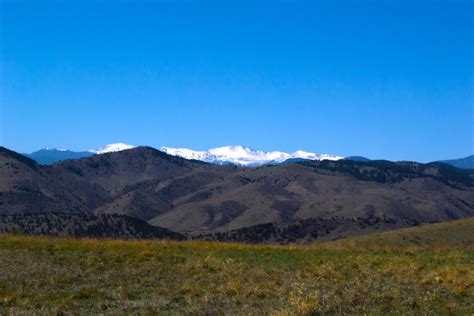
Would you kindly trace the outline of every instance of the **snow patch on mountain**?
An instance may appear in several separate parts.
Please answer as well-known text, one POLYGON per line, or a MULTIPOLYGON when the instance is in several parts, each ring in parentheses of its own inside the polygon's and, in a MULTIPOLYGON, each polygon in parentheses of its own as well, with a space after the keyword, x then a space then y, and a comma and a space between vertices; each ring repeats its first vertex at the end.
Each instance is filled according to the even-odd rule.
POLYGON ((57 151, 64 152, 69 151, 68 149, 60 148, 54 148, 46 147, 39 150, 42 151, 40 150, 45 151, 57 151))
POLYGON ((281 163, 289 159, 297 159, 295 158, 313 160, 340 160, 344 157, 324 154, 317 154, 300 150, 290 153, 278 151, 273 151, 267 152, 253 149, 248 147, 240 146, 225 146, 223 147, 213 148, 206 151, 197 151, 186 148, 161 147, 160 150, 168 154, 182 157, 188 159, 193 159, 218 164, 233 164, 243 166, 257 166, 275 163, 281 163))
POLYGON ((106 153, 122 151, 125 150, 135 148, 135 146, 123 143, 116 143, 114 144, 109 144, 99 148, 89 150, 87 151, 95 154, 102 154, 106 153))

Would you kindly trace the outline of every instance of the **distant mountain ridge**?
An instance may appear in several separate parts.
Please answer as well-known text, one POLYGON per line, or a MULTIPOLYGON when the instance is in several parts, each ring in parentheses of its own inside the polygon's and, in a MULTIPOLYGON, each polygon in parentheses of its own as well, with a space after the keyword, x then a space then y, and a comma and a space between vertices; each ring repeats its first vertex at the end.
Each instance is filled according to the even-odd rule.
POLYGON ((32 159, 41 164, 52 164, 60 161, 74 159, 78 159, 94 155, 95 154, 87 151, 81 152, 73 152, 75 151, 57 149, 53 148, 54 149, 45 148, 26 155, 28 157, 32 159))
POLYGON ((215 148, 212 148, 206 151, 199 151, 183 148, 162 147, 159 149, 168 154, 189 159, 199 160, 210 163, 223 165, 230 164, 249 167, 260 166, 270 164, 278 164, 290 161, 293 159, 306 160, 339 160, 344 158, 341 156, 322 154, 317 154, 300 150, 290 153, 278 151, 273 151, 267 152, 253 149, 248 147, 238 145, 236 146, 227 146, 215 148))
MULTIPOLYGON (((239 145, 237 146, 227 146, 210 149, 206 151, 197 151, 185 148, 160 147, 160 150, 170 155, 180 157, 191 160, 196 160, 221 165, 234 165, 250 167, 261 166, 271 164, 287 163, 308 160, 336 160, 343 159, 343 157, 334 155, 322 154, 317 154, 300 150, 290 153, 277 151, 266 152, 239 145)), ((30 158, 41 164, 53 164, 65 160, 78 159, 95 155, 121 151, 135 148, 135 146, 123 143, 107 144, 100 148, 77 152, 65 149, 47 148, 25 155, 30 158)))
POLYGON ((474 169, 474 155, 470 155, 470 156, 464 158, 441 161, 439 162, 441 162, 449 164, 458 168, 469 169, 474 169))
POLYGON ((112 152, 116 152, 120 151, 134 148, 135 146, 130 145, 123 143, 116 143, 114 144, 109 144, 102 147, 96 149, 92 149, 85 151, 73 151, 65 149, 51 148, 44 148, 29 154, 23 154, 26 156, 34 160, 40 164, 53 164, 61 161, 68 160, 78 159, 92 156, 98 154, 103 154, 112 152))
MULTIPOLYGON (((323 154, 317 154, 300 150, 290 153, 279 151, 273 151, 267 152, 253 149, 248 147, 238 145, 213 148, 206 151, 199 151, 186 148, 160 147, 159 150, 173 156, 181 157, 190 160, 196 160, 219 165, 232 165, 250 167, 256 167, 260 166, 299 163, 306 161, 336 160, 348 160, 360 162, 368 162, 372 160, 363 156, 352 156, 344 157, 335 155, 323 154)), ((41 164, 52 164, 67 160, 71 160, 89 157, 96 155, 122 151, 135 148, 136 146, 124 143, 113 143, 99 148, 82 151, 73 151, 65 149, 51 148, 44 148, 29 154, 22 154, 41 164)), ((464 158, 440 161, 458 168, 469 169, 474 169, 474 154, 464 158)))

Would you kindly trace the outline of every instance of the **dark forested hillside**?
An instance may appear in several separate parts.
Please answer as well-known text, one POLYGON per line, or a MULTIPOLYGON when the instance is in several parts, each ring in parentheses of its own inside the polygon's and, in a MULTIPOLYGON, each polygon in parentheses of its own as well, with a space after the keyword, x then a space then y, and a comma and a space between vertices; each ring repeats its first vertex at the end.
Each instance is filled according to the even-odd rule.
POLYGON ((181 240, 185 238, 183 235, 155 226, 150 225, 138 219, 122 215, 98 215, 79 213, 40 213, 36 214, 6 215, 0 215, 0 233, 17 233, 29 235, 41 235, 64 236, 87 237, 129 239, 172 239, 181 240))
POLYGON ((338 240, 350 236, 355 236, 406 227, 418 226, 420 222, 400 219, 374 217, 358 218, 345 218, 336 216, 328 219, 322 218, 313 218, 288 222, 278 222, 261 224, 228 231, 210 233, 197 235, 195 238, 200 239, 252 243, 278 243, 283 244, 297 242, 304 242, 308 243, 318 241, 327 241, 338 240))

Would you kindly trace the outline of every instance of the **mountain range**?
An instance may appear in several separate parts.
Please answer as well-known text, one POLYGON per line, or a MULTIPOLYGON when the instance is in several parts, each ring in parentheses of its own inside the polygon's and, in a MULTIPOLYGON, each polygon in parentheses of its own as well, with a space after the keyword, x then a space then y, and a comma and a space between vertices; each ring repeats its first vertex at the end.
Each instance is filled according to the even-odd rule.
MULTIPOLYGON (((190 160, 197 160, 220 165, 233 165, 251 167, 289 163, 300 162, 308 160, 338 160, 342 159, 365 162, 370 161, 370 159, 362 156, 353 156, 345 157, 327 154, 317 154, 300 150, 290 153, 279 151, 273 151, 267 152, 253 149, 248 147, 238 145, 214 148, 204 151, 194 150, 186 148, 160 147, 160 150, 170 155, 177 156, 190 160)), ((96 149, 92 149, 78 152, 65 149, 46 148, 24 155, 31 158, 41 164, 52 164, 61 161, 89 157, 94 155, 120 151, 135 148, 135 146, 123 143, 117 143, 106 145, 96 149)), ((439 161, 459 168, 470 169, 474 169, 474 155, 458 159, 439 161)))
MULTIPOLYGON (((340 156, 321 154, 317 154, 300 150, 293 153, 289 153, 278 151, 265 152, 238 145, 240 146, 226 146, 217 148, 213 148, 206 151, 197 151, 185 148, 160 147, 160 150, 171 155, 193 160, 198 160, 210 163, 222 165, 226 164, 251 167, 272 164, 278 164, 293 159, 316 160, 336 160, 344 158, 340 156)), ((64 149, 47 148, 25 155, 42 164, 50 164, 65 160, 76 159, 85 157, 89 157, 96 154, 101 154, 120 151, 133 148, 136 146, 121 143, 110 144, 100 148, 77 152, 64 149)))
POLYGON ((260 166, 270 164, 277 164, 282 163, 290 159, 321 160, 338 160, 344 157, 325 154, 317 154, 300 150, 292 153, 277 151, 266 152, 242 146, 225 146, 223 147, 213 148, 206 151, 197 151, 185 148, 181 148, 161 147, 160 150, 174 156, 179 156, 188 159, 198 160, 210 163, 225 165, 223 164, 230 164, 249 167, 260 166))
POLYGON ((150 147, 139 147, 60 162, 50 165, 42 165, 27 157, 2 147, 0 151, 0 214, 14 215, 52 213, 85 214, 114 214, 125 215, 169 230, 196 237, 221 239, 246 238, 250 241, 255 234, 243 232, 259 225, 274 232, 297 238, 291 234, 295 226, 306 227, 304 240, 311 238, 338 238, 372 231, 474 216, 474 182, 472 170, 459 169, 442 163, 423 164, 412 162, 333 160, 303 160, 298 162, 254 167, 215 164, 174 156, 150 147))
POLYGON ((442 161, 441 162, 449 164, 458 168, 469 169, 474 169, 474 155, 470 155, 470 156, 463 158, 459 159, 455 159, 442 161))

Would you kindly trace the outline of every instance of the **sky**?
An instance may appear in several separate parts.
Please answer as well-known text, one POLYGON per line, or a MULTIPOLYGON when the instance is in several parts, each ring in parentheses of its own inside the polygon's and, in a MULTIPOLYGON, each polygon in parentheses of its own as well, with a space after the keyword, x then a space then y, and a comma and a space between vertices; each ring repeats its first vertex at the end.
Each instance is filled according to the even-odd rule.
POLYGON ((117 142, 138 145, 184 147, 201 150, 226 145, 243 145, 262 150, 307 151, 347 156, 360 155, 376 159, 429 161, 463 157, 474 153, 474 1, 387 0, 383 1, 170 1, 59 1, 17 1, 0 0, 0 145, 21 152, 31 152, 46 146, 82 150, 117 142))

